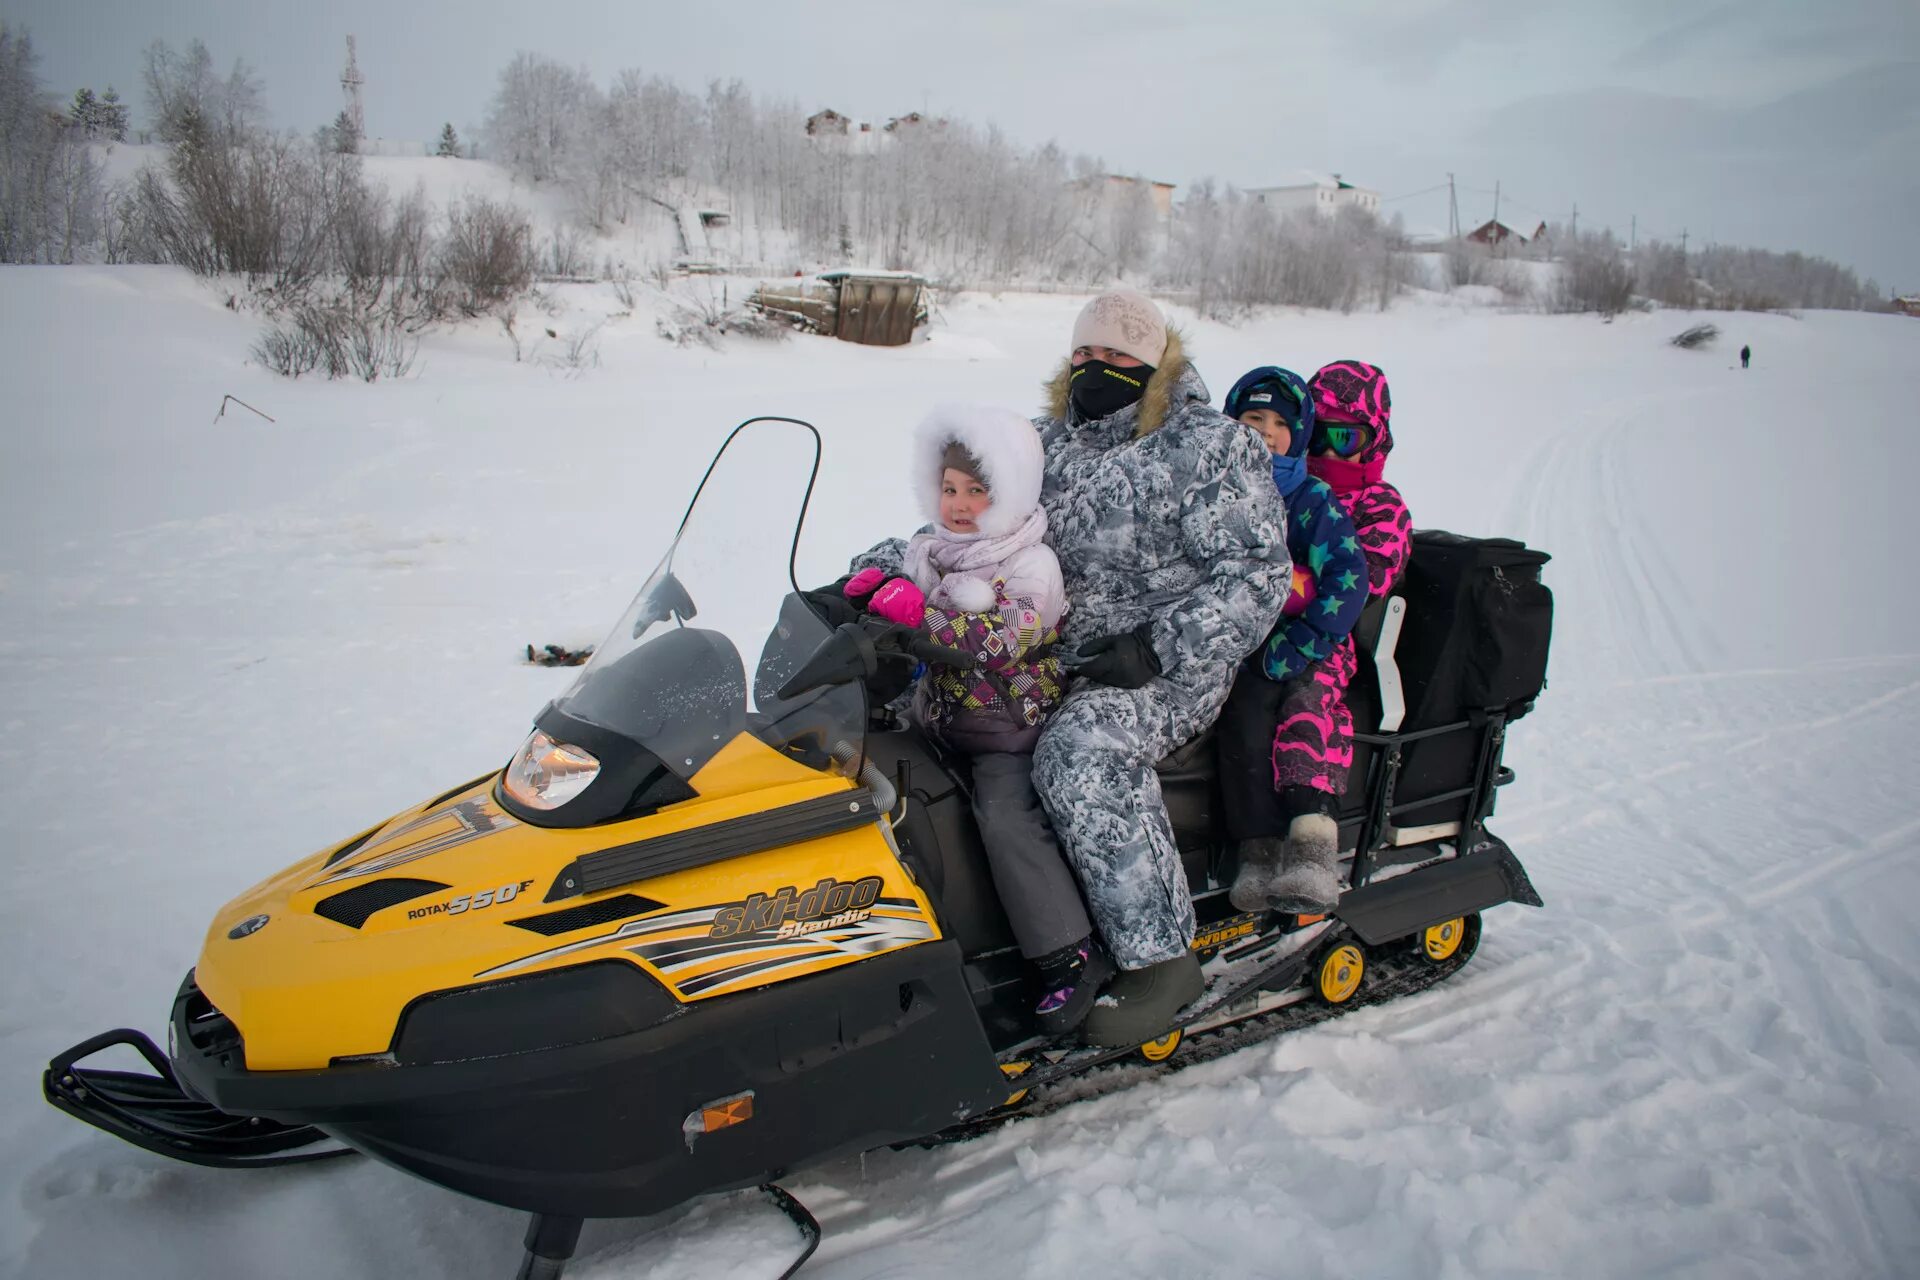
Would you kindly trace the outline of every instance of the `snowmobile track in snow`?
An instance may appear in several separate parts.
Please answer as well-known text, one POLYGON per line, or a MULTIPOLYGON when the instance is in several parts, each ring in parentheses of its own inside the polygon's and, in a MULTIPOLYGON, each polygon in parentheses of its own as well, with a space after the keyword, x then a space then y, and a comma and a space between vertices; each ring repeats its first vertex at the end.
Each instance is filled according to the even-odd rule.
POLYGON ((1228 1055, 1289 1032, 1317 1025, 1350 1012, 1421 992, 1451 977, 1472 958, 1478 943, 1477 930, 1473 941, 1447 960, 1433 964, 1411 953, 1391 958, 1375 953, 1369 957, 1374 969, 1362 991, 1340 1005, 1328 1005, 1309 996, 1287 1006, 1208 1030, 1189 1034, 1170 1059, 1155 1064, 1138 1058, 1136 1048, 1121 1049, 1049 1084, 1036 1084, 1020 1104, 995 1110, 929 1137, 898 1145, 930 1148, 973 1140, 1015 1121, 1043 1117, 1074 1103, 1088 1101, 1228 1055))

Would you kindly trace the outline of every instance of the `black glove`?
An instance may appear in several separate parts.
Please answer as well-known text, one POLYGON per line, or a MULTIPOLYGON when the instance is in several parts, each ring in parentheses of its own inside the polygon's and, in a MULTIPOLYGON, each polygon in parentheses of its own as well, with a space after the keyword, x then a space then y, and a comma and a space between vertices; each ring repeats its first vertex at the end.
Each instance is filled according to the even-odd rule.
POLYGON ((1141 687, 1162 673, 1161 662, 1152 646, 1150 624, 1143 623, 1130 632, 1097 637, 1082 644, 1077 652, 1065 651, 1060 656, 1063 667, 1077 675, 1111 686, 1131 689, 1141 687))
POLYGON ((844 588, 854 575, 849 574, 829 585, 800 593, 831 629, 859 619, 873 592, 851 599, 844 594, 844 588))

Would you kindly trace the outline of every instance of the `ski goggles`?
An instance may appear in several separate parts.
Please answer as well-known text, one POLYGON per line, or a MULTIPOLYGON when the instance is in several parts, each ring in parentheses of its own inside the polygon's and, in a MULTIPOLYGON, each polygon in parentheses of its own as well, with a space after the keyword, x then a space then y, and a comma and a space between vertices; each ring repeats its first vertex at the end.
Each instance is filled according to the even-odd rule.
POLYGON ((1315 422, 1310 442, 1310 451, 1317 454, 1329 454, 1343 458, 1353 458, 1363 451, 1373 442, 1374 430, 1366 424, 1315 422))

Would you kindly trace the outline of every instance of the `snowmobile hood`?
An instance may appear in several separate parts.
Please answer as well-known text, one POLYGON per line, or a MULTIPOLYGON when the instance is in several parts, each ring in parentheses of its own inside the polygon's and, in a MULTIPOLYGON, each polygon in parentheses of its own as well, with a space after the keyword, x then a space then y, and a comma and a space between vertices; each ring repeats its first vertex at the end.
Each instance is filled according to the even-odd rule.
POLYGON ((308 858, 228 903, 208 929, 196 974, 202 992, 239 1029, 251 1070, 312 1068, 391 1052, 410 1004, 434 994, 609 958, 637 966, 682 1004, 812 973, 940 936, 930 904, 893 855, 872 797, 847 779, 812 772, 744 734, 707 767, 760 776, 760 788, 691 802, 631 821, 582 829, 544 828, 520 822, 498 805, 491 775, 403 814, 338 849, 308 858))

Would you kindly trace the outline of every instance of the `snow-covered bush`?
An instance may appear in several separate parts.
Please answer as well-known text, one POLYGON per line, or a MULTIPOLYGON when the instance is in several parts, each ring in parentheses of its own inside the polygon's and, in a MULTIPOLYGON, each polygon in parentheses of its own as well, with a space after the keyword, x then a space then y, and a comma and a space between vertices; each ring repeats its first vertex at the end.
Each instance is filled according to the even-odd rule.
POLYGON ((1633 306, 1635 276, 1610 231, 1569 237, 1562 258, 1562 267, 1551 302, 1552 310, 1564 313, 1594 312, 1606 316, 1618 315, 1633 306))
POLYGON ((724 285, 717 296, 710 287, 680 294, 668 294, 664 297, 665 311, 656 318, 656 330, 661 337, 683 347, 696 345, 717 349, 721 336, 728 334, 769 341, 785 341, 792 333, 788 325, 749 302, 739 306, 731 305, 724 285))
POLYGON ((431 232, 431 212, 423 192, 417 189, 399 202, 390 202, 383 191, 362 186, 341 202, 334 221, 335 266, 342 289, 355 307, 364 311, 382 310, 411 333, 444 316, 449 306, 440 276, 436 247, 431 232))
POLYGON ((466 201, 449 203, 438 259, 441 271, 459 309, 468 316, 478 316, 512 299, 530 285, 536 270, 530 223, 524 212, 512 206, 475 196, 466 201))
POLYGON ((340 219, 365 205, 359 158, 319 149, 295 137, 250 132, 230 142, 186 140, 172 147, 165 170, 147 167, 136 177, 132 197, 138 206, 131 223, 141 242, 128 247, 131 255, 183 265, 201 275, 239 274, 268 296, 269 305, 290 305, 303 299, 316 280, 333 269, 337 255, 335 235, 340 219))
POLYGON ((1632 264, 1638 293, 1649 300, 1668 307, 1692 308, 1698 300, 1696 288, 1685 252, 1680 246, 1656 241, 1650 241, 1634 251, 1632 264))
POLYGON ((386 310, 356 306, 349 298, 339 298, 324 302, 296 304, 286 312, 284 320, 267 328, 252 350, 265 366, 288 377, 297 377, 316 370, 331 378, 355 377, 371 383, 381 377, 403 377, 410 371, 417 352, 417 340, 386 310))

